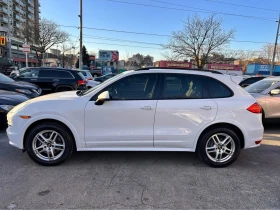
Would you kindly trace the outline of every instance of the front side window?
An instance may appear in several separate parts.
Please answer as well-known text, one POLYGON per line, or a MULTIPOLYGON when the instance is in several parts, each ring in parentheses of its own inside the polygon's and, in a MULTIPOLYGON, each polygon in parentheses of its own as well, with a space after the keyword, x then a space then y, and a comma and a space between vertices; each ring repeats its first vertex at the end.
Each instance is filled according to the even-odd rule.
POLYGON ((38 78, 39 72, 39 70, 37 69, 28 69, 26 70, 20 71, 19 76, 19 77, 26 78, 38 78))
POLYGON ((205 95, 205 91, 206 91, 203 84, 203 77, 195 75, 183 74, 166 74, 164 80, 164 84, 162 98, 165 99, 201 99, 205 95))
POLYGON ((154 99, 157 78, 157 74, 136 74, 138 75, 134 75, 128 76, 117 81, 110 85, 101 91, 109 91, 111 99, 112 100, 150 100, 154 99))

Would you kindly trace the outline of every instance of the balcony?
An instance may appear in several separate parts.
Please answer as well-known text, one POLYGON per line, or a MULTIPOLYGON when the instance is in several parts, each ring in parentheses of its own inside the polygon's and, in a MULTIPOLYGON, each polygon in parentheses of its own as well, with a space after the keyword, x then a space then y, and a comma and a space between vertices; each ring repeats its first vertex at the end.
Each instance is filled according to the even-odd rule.
POLYGON ((22 15, 26 14, 25 13, 22 9, 18 9, 20 10, 16 11, 22 15))
POLYGON ((21 10, 19 6, 15 5, 14 4, 13 9, 15 12, 19 12, 21 10))
POLYGON ((22 24, 17 22, 15 22, 14 21, 13 26, 19 29, 22 27, 22 24))
POLYGON ((33 7, 34 7, 34 0, 27 0, 27 3, 33 7))
POLYGON ((8 0, 0 0, 0 4, 7 5, 8 5, 8 0))
POLYGON ((30 7, 27 7, 27 11, 30 13, 34 14, 34 9, 30 7))
POLYGON ((22 17, 21 16, 14 13, 13 18, 16 20, 22 21, 22 17))
POLYGON ((19 5, 23 7, 26 5, 23 3, 24 2, 19 0, 19 5))
POLYGON ((5 7, 0 7, 0 13, 4 14, 8 14, 8 9, 4 8, 5 7))
POLYGON ((14 0, 12 1, 16 4, 20 4, 21 1, 19 0, 14 0))
POLYGON ((6 17, 0 17, 0 22, 8 23, 8 18, 6 17))

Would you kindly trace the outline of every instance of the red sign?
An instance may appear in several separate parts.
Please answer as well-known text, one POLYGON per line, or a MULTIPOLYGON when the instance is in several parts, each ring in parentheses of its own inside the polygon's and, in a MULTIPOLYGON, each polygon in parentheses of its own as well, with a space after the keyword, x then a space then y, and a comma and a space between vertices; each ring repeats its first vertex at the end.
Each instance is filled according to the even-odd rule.
POLYGON ((226 64, 208 64, 208 68, 206 69, 211 70, 228 70, 239 71, 241 70, 241 66, 240 65, 226 64))
POLYGON ((161 67, 176 68, 192 68, 192 64, 188 62, 171 61, 170 61, 159 61, 155 63, 155 67, 161 67))
POLYGON ((30 53, 30 45, 24 44, 23 45, 23 52, 30 53))
POLYGON ((89 60, 91 61, 95 61, 95 55, 89 55, 89 60))

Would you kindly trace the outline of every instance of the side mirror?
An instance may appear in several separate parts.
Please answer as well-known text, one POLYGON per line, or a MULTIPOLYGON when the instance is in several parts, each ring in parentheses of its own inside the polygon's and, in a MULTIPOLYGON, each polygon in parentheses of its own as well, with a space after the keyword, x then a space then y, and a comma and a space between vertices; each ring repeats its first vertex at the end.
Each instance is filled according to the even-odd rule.
POLYGON ((110 100, 110 95, 108 91, 106 91, 102 92, 102 93, 98 95, 98 98, 95 103, 97 105, 101 105, 106 101, 110 100))
POLYGON ((280 93, 280 89, 273 89, 275 90, 271 90, 270 95, 279 95, 280 93))

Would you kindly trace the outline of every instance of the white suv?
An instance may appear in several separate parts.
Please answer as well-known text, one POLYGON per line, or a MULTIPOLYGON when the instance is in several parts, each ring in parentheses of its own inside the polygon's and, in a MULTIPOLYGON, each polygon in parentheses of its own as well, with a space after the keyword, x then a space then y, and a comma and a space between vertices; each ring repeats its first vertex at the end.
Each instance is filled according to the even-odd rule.
POLYGON ((219 167, 227 166, 234 162, 243 148, 251 148, 259 146, 263 136, 263 130, 261 108, 253 97, 234 82, 234 77, 204 71, 152 68, 124 72, 85 92, 75 91, 51 94, 30 100, 17 106, 9 112, 7 133, 10 140, 10 144, 20 149, 26 150, 31 158, 36 162, 42 165, 57 165, 69 158, 74 149, 78 151, 180 151, 197 152, 202 160, 210 166, 219 167))

